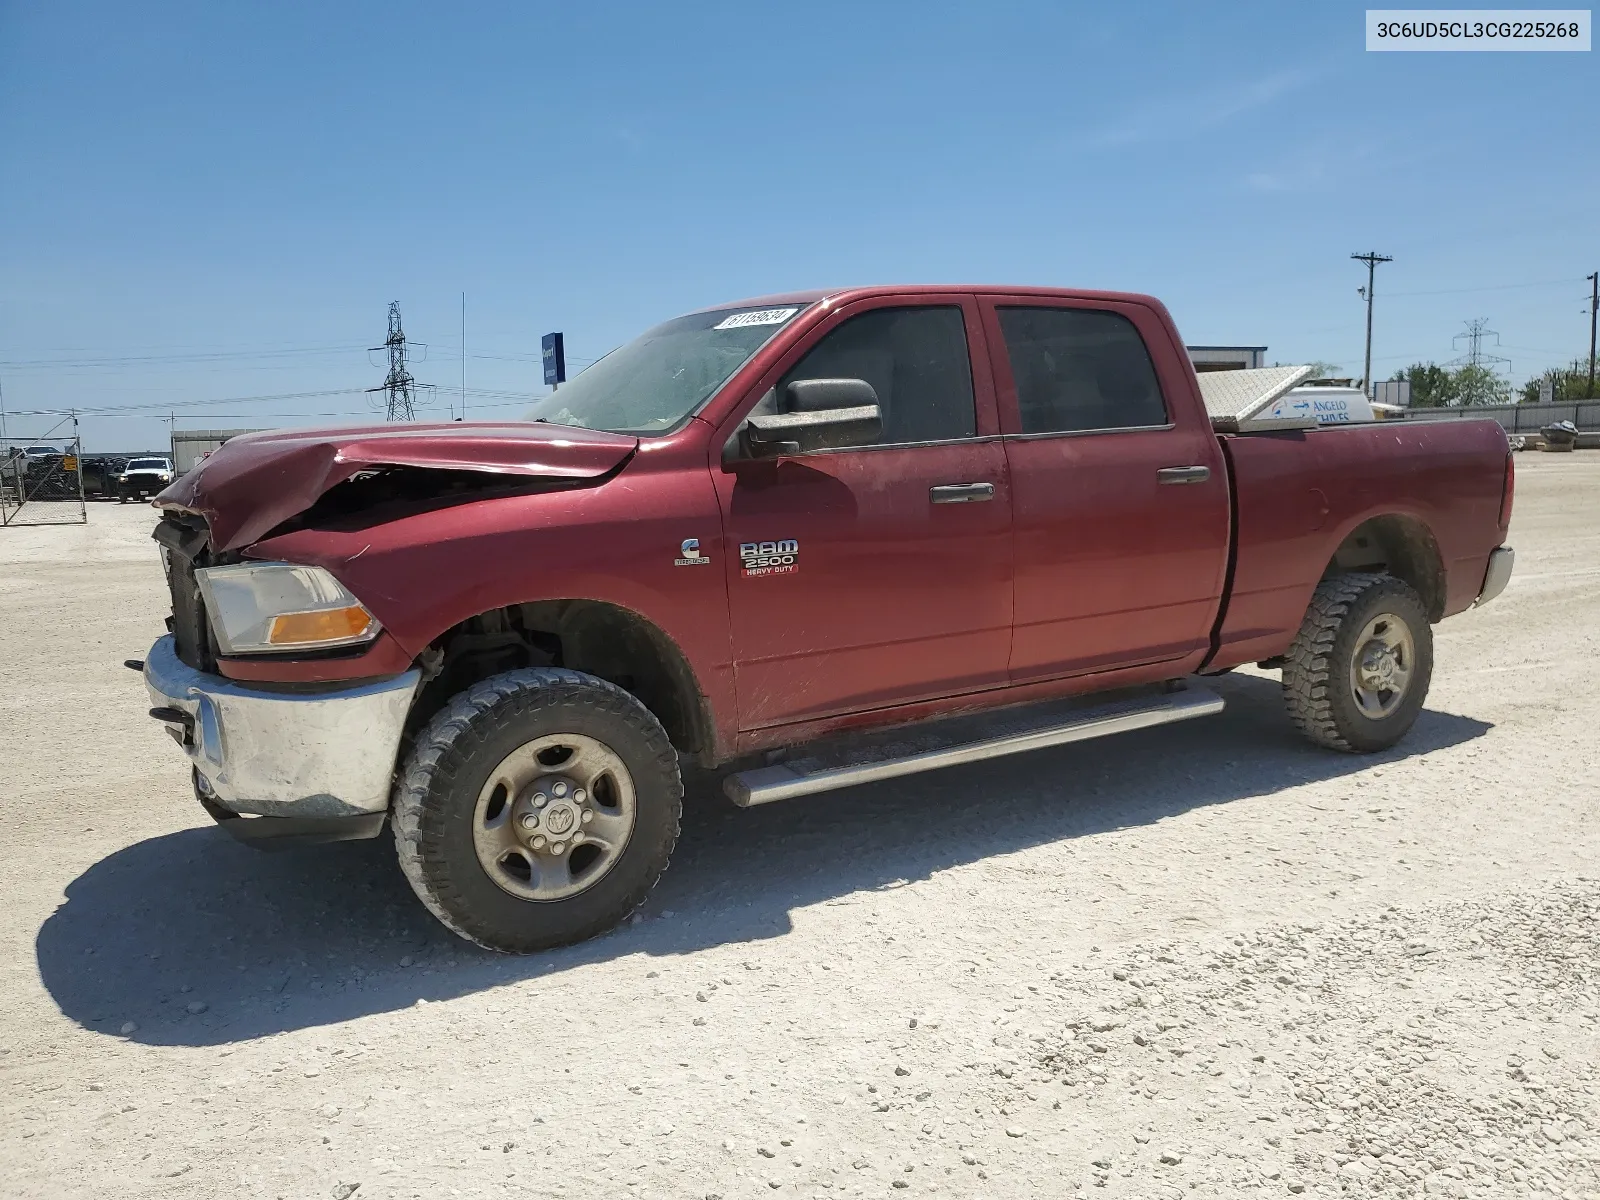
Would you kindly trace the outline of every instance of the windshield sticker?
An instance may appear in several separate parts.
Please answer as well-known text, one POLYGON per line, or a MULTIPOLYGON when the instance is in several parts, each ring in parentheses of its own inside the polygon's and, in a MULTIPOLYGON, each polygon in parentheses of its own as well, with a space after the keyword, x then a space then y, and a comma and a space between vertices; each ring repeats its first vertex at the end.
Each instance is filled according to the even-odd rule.
POLYGON ((753 310, 732 314, 711 328, 718 330, 736 329, 754 326, 780 325, 791 319, 799 310, 796 306, 771 309, 753 310))

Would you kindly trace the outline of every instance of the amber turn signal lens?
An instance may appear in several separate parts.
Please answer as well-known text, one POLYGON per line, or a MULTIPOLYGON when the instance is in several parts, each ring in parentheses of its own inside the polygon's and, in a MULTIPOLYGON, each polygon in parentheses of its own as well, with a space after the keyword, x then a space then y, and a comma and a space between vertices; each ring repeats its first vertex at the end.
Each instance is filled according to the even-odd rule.
POLYGON ((359 637, 367 631, 373 618, 363 607, 356 605, 338 609, 281 614, 272 619, 268 637, 269 643, 275 645, 301 645, 342 641, 359 637))

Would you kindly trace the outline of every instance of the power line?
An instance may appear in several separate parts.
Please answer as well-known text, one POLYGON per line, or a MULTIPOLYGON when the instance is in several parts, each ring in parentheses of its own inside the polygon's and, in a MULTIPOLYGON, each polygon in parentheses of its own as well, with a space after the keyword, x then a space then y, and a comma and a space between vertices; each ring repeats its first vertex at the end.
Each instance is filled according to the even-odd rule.
MULTIPOLYGON (((104 416, 109 415, 155 415, 177 409, 199 408, 222 404, 260 403, 313 398, 338 395, 363 395, 373 389, 343 388, 302 392, 145 404, 90 407, 77 407, 73 410, 82 415, 104 416)), ((33 410, 12 410, 16 414, 39 415, 64 415, 68 409, 37 409, 33 410)))
POLYGON ((0 365, 16 369, 44 369, 66 367, 124 367, 143 364, 175 365, 257 358, 268 358, 346 353, 364 349, 358 346, 328 346, 246 351, 197 351, 178 354, 103 356, 7 360, 0 360, 0 365))
POLYGON ((1513 290, 1526 288, 1565 285, 1579 281, 1577 277, 1569 277, 1564 279, 1446 289, 1386 293, 1390 298, 1463 294, 1491 291, 1513 290))

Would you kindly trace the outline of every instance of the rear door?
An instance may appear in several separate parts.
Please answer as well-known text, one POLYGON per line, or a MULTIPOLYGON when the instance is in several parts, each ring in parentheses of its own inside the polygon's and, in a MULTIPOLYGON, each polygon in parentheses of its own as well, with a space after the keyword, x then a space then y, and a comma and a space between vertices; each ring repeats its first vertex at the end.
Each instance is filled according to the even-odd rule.
POLYGON ((757 401, 772 408, 792 379, 861 377, 873 385, 883 411, 883 434, 876 445, 712 464, 724 518, 740 728, 751 729, 1004 685, 1007 679, 1011 616, 1010 492, 977 305, 970 295, 933 295, 859 301, 829 318, 755 386, 728 434, 757 401))
POLYGON ((1008 673, 1014 683, 1172 660, 1178 673, 1192 668, 1207 649, 1224 584, 1229 534, 1229 504, 1224 462, 1216 438, 1189 395, 1181 354, 1156 313, 1138 304, 991 296, 980 298, 992 356, 1006 454, 1012 480, 1014 543, 1014 633, 1008 673))

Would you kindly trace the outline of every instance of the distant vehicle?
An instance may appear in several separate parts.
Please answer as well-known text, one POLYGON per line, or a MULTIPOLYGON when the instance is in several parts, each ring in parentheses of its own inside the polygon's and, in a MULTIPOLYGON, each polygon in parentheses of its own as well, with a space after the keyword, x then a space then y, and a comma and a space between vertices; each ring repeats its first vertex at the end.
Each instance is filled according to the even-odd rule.
POLYGON ((27 458, 33 460, 43 459, 62 456, 62 451, 54 447, 42 445, 38 446, 30 446, 25 449, 24 453, 27 458))
POLYGON ((117 479, 117 492, 120 503, 155 495, 163 490, 173 481, 174 475, 171 460, 162 456, 130 459, 117 479))

